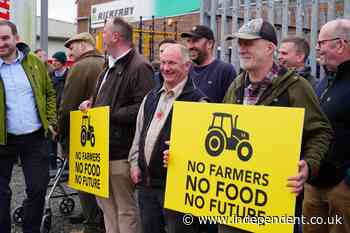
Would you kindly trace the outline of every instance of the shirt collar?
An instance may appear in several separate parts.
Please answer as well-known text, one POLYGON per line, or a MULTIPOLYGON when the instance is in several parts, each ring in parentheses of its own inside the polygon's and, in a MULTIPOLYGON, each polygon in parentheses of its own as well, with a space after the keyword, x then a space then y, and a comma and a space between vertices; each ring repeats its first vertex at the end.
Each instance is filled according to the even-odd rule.
POLYGON ((126 56, 132 49, 131 47, 130 49, 129 49, 125 52, 116 58, 112 57, 114 56, 109 56, 108 59, 108 67, 111 68, 115 65, 116 62, 126 56))
POLYGON ((61 71, 54 71, 55 75, 55 76, 60 77, 64 76, 65 73, 67 69, 65 66, 64 69, 61 71))
POLYGON ((178 84, 173 88, 169 90, 168 91, 165 84, 165 80, 162 87, 158 92, 159 93, 165 92, 167 96, 168 95, 172 95, 175 96, 176 99, 181 93, 185 85, 188 78, 186 78, 178 84))
MULTIPOLYGON (((16 52, 17 56, 11 63, 10 62, 9 65, 13 64, 17 64, 21 62, 23 60, 24 56, 22 52, 20 50, 16 49, 17 53, 16 52)), ((0 67, 4 64, 8 64, 8 63, 5 63, 3 59, 0 58, 0 67)))

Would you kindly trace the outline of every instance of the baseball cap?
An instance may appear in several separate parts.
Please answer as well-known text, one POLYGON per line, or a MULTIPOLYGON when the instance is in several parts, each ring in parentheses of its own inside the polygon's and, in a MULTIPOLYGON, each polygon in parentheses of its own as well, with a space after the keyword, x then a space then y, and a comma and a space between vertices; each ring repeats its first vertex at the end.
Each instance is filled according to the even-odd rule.
POLYGON ((275 29, 273 25, 267 21, 266 21, 261 18, 257 18, 259 19, 253 19, 246 23, 241 27, 237 33, 233 33, 233 34, 226 37, 227 40, 230 40, 236 38, 249 40, 258 39, 263 39, 269 41, 273 43, 277 46, 277 37, 275 29))
POLYGON ((84 41, 89 43, 94 46, 95 46, 95 41, 93 37, 90 33, 86 32, 82 32, 84 33, 80 33, 75 35, 66 41, 64 44, 65 47, 69 48, 71 43, 78 41, 84 41))
POLYGON ((212 30, 208 27, 203 25, 197 25, 193 27, 190 32, 185 32, 181 34, 181 37, 184 38, 192 37, 199 38, 205 38, 209 40, 215 40, 214 38, 214 34, 212 30))

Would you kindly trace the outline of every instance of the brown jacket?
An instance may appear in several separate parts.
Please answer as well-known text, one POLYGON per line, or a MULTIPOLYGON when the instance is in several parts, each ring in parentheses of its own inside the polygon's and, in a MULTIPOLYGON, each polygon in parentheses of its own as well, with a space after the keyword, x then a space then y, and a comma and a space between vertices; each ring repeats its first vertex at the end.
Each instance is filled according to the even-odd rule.
POLYGON ((107 68, 101 73, 94 96, 93 102, 93 107, 102 106, 110 106, 110 149, 109 147, 110 160, 114 160, 127 159, 129 151, 131 147, 135 131, 136 120, 139 108, 140 105, 144 97, 155 85, 153 78, 153 71, 151 66, 142 56, 138 54, 136 50, 132 49, 128 54, 116 62, 113 67, 109 70, 108 75, 101 88, 101 84, 108 69, 107 68))
POLYGON ((59 131, 61 136, 61 140, 62 144, 69 144, 69 115, 70 111, 77 110, 81 102, 90 98, 93 94, 96 86, 96 82, 99 76, 103 69, 104 62, 104 58, 98 51, 94 50, 93 51, 89 51, 81 55, 73 64, 68 73, 63 92, 63 94, 59 110, 59 131))

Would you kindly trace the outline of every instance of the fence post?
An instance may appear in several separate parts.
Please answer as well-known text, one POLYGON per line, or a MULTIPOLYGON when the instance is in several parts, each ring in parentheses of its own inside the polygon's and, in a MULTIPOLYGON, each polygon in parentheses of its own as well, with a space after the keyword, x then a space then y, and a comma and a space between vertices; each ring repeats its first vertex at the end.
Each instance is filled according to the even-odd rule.
POLYGON ((328 6, 326 21, 330 21, 334 19, 335 19, 336 13, 336 0, 328 0, 328 4, 327 8, 328 6))
POLYGON ((289 0, 283 0, 282 7, 282 34, 281 38, 285 38, 288 34, 288 27, 289 23, 288 21, 289 17, 289 13, 288 6, 289 0))
POLYGON ((302 0, 297 0, 297 4, 296 17, 296 34, 297 36, 301 36, 302 38, 303 34, 303 19, 302 21, 303 13, 303 9, 302 11, 303 7, 302 0))
POLYGON ((262 18, 262 13, 261 15, 262 9, 262 1, 260 0, 256 0, 256 12, 255 10, 256 14, 256 18, 262 18))
POLYGON ((143 54, 143 48, 142 50, 143 46, 142 48, 143 40, 142 29, 143 27, 142 16, 140 16, 139 29, 139 47, 138 45, 139 49, 139 53, 142 54, 143 54))
MULTIPOLYGON (((238 22, 240 6, 240 0, 233 0, 232 11, 232 33, 234 33, 238 31, 239 29, 239 22, 238 22)), ((231 41, 232 54, 231 55, 231 63, 234 65, 235 69, 237 72, 238 73, 240 69, 240 65, 239 58, 237 40, 235 39, 231 41)))
POLYGON ((312 4, 311 23, 311 32, 310 45, 311 49, 310 54, 310 63, 313 77, 314 76, 316 76, 316 52, 315 48, 317 43, 318 31, 318 13, 319 9, 317 8, 319 7, 318 0, 312 0, 312 4))
MULTIPOLYGON (((218 40, 217 29, 216 24, 217 24, 216 20, 217 8, 218 3, 217 0, 211 0, 211 12, 210 23, 210 27, 214 34, 214 38, 217 40, 218 40)), ((215 46, 214 49, 213 53, 216 58, 216 56, 217 49, 215 46)))
POLYGON ((344 0, 344 18, 349 19, 350 19, 350 0, 344 0))
POLYGON ((208 11, 210 4, 209 0, 201 0, 200 7, 200 24, 203 25, 209 26, 210 24, 210 16, 208 16, 208 11))
POLYGON ((267 4, 268 12, 268 20, 273 26, 274 24, 274 0, 268 0, 267 4))
POLYGON ((228 61, 227 56, 227 49, 225 37, 226 37, 228 29, 227 16, 228 0, 222 0, 222 5, 221 24, 221 30, 220 43, 221 51, 220 55, 220 59, 227 62, 228 61))
POLYGON ((244 3, 244 23, 246 23, 251 19, 250 8, 250 0, 245 0, 244 3))

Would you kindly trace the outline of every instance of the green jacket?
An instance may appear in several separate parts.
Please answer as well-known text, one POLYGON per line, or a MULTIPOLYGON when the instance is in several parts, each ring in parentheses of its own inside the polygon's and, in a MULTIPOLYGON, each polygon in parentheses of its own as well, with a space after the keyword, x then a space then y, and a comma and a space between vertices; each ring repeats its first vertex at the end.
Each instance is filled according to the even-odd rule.
MULTIPOLYGON (((326 116, 321 110, 319 102, 310 84, 305 79, 300 77, 293 71, 288 71, 283 69, 279 76, 273 80, 271 87, 266 90, 258 101, 257 105, 292 107, 298 107, 306 109, 305 110, 301 154, 308 164, 309 170, 309 180, 317 176, 321 159, 324 158, 328 150, 333 134, 330 124, 326 116)), ((243 102, 244 89, 246 81, 246 72, 242 72, 233 82, 226 93, 224 100, 225 103, 231 103, 242 104, 243 102)))
MULTIPOLYGON (((22 66, 26 74, 32 88, 38 112, 38 114, 45 132, 47 132, 49 124, 50 125, 56 126, 56 103, 55 90, 53 89, 52 82, 49 76, 46 68, 44 64, 32 53, 27 45, 23 43, 18 43, 17 47, 24 55, 22 62, 22 66)), ((4 88, 4 84, 0 76, 0 145, 6 145, 7 140, 6 123, 6 98, 4 88)))

